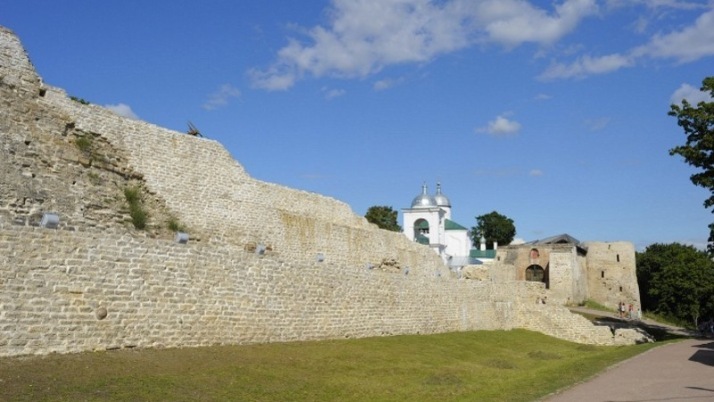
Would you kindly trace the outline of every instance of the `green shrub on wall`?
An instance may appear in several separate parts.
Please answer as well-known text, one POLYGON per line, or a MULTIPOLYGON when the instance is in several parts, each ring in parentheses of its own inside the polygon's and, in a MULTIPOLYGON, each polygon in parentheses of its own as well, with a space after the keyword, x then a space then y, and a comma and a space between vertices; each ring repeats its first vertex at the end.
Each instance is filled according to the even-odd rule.
POLYGON ((172 217, 171 216, 167 222, 167 228, 173 232, 184 232, 186 231, 184 225, 181 224, 177 218, 172 217))
POLYGON ((77 137, 74 142, 76 146, 81 152, 86 153, 84 154, 90 153, 92 145, 92 139, 89 137, 83 136, 81 137, 77 137))
POLYGON ((139 188, 133 187, 128 187, 124 189, 124 195, 129 205, 129 212, 133 224, 136 229, 142 230, 146 228, 148 217, 148 213, 142 208, 140 192, 139 188))

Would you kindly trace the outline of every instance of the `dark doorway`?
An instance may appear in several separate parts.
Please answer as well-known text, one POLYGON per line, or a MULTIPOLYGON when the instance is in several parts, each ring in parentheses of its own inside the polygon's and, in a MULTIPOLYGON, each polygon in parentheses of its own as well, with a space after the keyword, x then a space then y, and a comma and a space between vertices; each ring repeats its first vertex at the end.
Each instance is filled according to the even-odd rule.
POLYGON ((530 281, 541 282, 545 283, 546 281, 545 274, 545 270, 539 265, 534 264, 528 267, 525 272, 525 277, 526 281, 530 281))

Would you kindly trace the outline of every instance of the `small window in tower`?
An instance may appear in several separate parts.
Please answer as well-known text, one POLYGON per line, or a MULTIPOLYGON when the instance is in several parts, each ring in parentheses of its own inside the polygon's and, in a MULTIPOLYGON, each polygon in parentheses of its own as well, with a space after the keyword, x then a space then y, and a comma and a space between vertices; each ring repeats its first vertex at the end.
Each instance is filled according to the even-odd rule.
POLYGON ((620 257, 618 253, 616 257, 617 258, 617 262, 620 262, 620 257))
POLYGON ((620 286, 619 289, 620 292, 624 291, 623 290, 622 286, 620 286))
POLYGON ((601 278, 604 278, 605 274, 605 272, 603 271, 601 271, 601 278))

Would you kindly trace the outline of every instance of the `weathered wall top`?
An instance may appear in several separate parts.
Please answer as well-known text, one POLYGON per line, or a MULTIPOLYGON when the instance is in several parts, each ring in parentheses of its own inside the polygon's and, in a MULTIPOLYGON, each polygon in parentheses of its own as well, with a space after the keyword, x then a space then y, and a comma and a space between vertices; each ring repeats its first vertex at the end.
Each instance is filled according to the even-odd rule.
MULTIPOLYGON (((86 210, 104 210, 106 216, 115 205, 106 205, 108 196, 98 201, 89 190, 81 192, 81 198, 93 200, 90 207, 86 205, 80 210, 71 210, 60 198, 63 191, 43 192, 39 190, 53 173, 59 181, 74 182, 74 187, 107 187, 107 180, 95 186, 85 181, 113 170, 139 182, 121 183, 112 178, 112 186, 141 185, 157 204, 154 219, 177 219, 187 227, 192 238, 206 242, 229 243, 240 246, 263 244, 272 252, 284 258, 310 260, 320 253, 328 260, 362 265, 379 263, 383 258, 397 258, 402 265, 429 265, 429 271, 441 269, 441 263, 428 248, 413 243, 398 234, 379 229, 353 213, 348 205, 332 198, 252 179, 222 145, 215 141, 182 134, 141 121, 124 118, 96 105, 88 105, 69 98, 63 90, 42 84, 19 41, 8 29, 0 30, 0 47, 3 57, 0 73, 4 91, 15 92, 4 97, 8 103, 10 97, 20 97, 23 101, 14 100, 3 113, 9 123, 2 130, 9 133, 12 143, 4 146, 19 149, 59 142, 64 154, 48 165, 24 166, 32 170, 6 186, 35 189, 20 197, 4 196, 5 214, 9 220, 22 221, 21 212, 37 214, 40 207, 25 209, 7 206, 41 201, 41 207, 52 207, 61 211, 69 221, 87 223, 86 210), (71 145, 80 137, 91 138, 95 144, 104 143, 103 149, 90 155, 72 155, 71 145), (46 177, 42 184, 37 183, 40 176, 46 177), (72 165, 72 169, 59 169, 65 165, 72 165)), ((18 157, 12 166, 6 164, 4 169, 11 171, 30 163, 18 157)), ((94 226, 109 227, 108 222, 94 222, 94 226)))

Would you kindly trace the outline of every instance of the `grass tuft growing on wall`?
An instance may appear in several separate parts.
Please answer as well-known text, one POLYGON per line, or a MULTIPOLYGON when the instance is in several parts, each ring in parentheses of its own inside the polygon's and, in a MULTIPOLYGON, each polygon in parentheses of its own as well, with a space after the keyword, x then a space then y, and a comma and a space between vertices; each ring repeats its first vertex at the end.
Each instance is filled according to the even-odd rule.
POLYGON ((124 195, 126 200, 129 205, 129 213, 135 228, 141 230, 145 229, 148 221, 148 214, 143 207, 141 200, 141 195, 139 187, 128 187, 124 189, 124 195))
POLYGON ((80 136, 82 137, 77 137, 74 141, 75 146, 82 152, 86 154, 90 153, 91 152, 92 144, 92 140, 90 137, 84 136, 80 136))
POLYGON ((167 227, 170 231, 175 232, 185 232, 186 230, 184 225, 182 225, 178 219, 174 217, 170 217, 167 222, 167 227))

